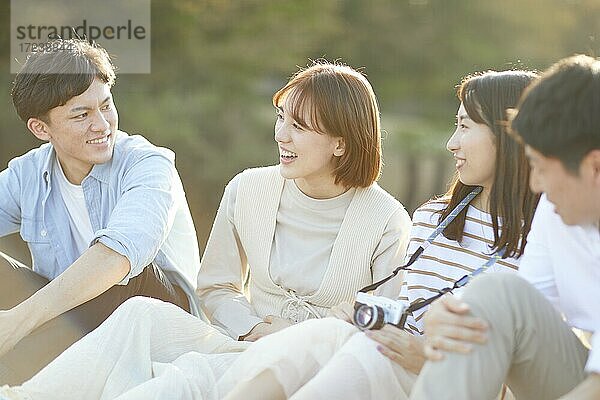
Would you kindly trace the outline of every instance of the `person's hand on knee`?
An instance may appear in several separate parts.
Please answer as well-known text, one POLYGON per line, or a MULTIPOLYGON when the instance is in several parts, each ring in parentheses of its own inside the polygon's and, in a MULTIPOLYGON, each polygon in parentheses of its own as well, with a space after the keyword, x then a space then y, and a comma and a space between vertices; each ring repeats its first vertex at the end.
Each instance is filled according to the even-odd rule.
POLYGON ((445 295, 431 305, 430 309, 425 314, 424 320, 425 332, 425 341, 424 350, 426 358, 434 361, 443 359, 443 351, 453 352, 467 354, 473 349, 471 343, 485 343, 487 339, 486 332, 488 327, 487 323, 480 318, 474 317, 469 315, 469 305, 450 295, 445 295))

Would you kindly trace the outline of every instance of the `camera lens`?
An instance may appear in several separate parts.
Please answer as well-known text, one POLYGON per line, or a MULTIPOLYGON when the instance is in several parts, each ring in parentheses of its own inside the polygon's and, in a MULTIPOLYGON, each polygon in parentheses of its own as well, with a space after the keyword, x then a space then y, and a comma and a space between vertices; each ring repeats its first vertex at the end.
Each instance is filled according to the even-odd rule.
POLYGON ((366 328, 371 322, 373 318, 373 310, 371 306, 365 305, 361 305, 355 312, 354 319, 357 326, 362 328, 366 328))
POLYGON ((383 325, 383 309, 378 306, 372 306, 365 304, 363 304, 355 310, 354 317, 354 322, 357 327, 362 330, 371 329, 380 329, 383 325))

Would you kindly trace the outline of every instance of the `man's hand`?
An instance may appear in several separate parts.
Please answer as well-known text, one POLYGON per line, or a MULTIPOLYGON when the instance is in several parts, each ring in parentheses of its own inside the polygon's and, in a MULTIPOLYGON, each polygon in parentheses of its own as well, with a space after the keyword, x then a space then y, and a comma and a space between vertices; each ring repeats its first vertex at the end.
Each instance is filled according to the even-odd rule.
POLYGON ((443 351, 462 353, 469 353, 473 346, 469 343, 485 343, 487 339, 486 332, 488 328, 487 324, 484 320, 474 317, 468 315, 469 311, 469 306, 465 303, 450 295, 445 295, 431 305, 430 309, 425 314, 424 320, 425 328, 425 341, 424 352, 426 357, 430 360, 436 361, 443 358, 443 351))
POLYGON ((350 323, 352 323, 354 311, 353 305, 347 302, 343 302, 331 308, 328 312, 327 317, 332 317, 340 319, 350 323))
POLYGON ((12 349, 16 344, 33 330, 33 325, 21 314, 12 309, 7 311, 1 310, 0 313, 0 357, 12 349))
POLYGON ((253 342, 263 337, 276 332, 285 328, 292 325, 290 321, 273 315, 269 315, 264 318, 264 322, 258 324, 246 335, 241 340, 253 342))
POLYGON ((600 373, 592 373, 582 382, 571 391, 562 397, 558 400, 591 400, 600 399, 600 373))
POLYGON ((380 330, 370 330, 365 332, 367 336, 379 343, 376 349, 381 353, 410 372, 418 375, 426 360, 424 353, 424 342, 422 338, 417 337, 394 326, 387 324, 380 330))

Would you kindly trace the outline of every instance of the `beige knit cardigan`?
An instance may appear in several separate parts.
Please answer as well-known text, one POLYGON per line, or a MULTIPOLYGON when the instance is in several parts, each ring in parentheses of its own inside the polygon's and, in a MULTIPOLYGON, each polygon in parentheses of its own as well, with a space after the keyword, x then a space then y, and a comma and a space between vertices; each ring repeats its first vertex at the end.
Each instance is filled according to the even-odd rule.
MULTIPOLYGON (((390 218, 402 205, 375 183, 366 188, 358 188, 351 201, 333 246, 329 264, 319 288, 314 294, 300 297, 300 302, 317 311, 320 316, 324 316, 329 308, 345 301, 353 302, 357 291, 372 282, 371 260, 390 218)), ((279 166, 248 169, 243 172, 237 190, 235 212, 236 227, 250 267, 249 291, 250 301, 259 317, 274 314, 273 310, 283 310, 286 305, 286 299, 290 298, 291 289, 278 286, 273 281, 269 273, 270 257, 275 230, 276 218, 285 179, 279 173, 279 166)))

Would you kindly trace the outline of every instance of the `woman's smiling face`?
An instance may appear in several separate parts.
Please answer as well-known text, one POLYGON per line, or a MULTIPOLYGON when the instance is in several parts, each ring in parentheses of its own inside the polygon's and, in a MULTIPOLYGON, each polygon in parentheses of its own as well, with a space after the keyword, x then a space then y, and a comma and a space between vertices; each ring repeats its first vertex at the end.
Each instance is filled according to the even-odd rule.
MULTIPOLYGON (((290 112, 291 106, 288 101, 294 96, 287 96, 286 100, 276 109, 277 119, 275 126, 275 140, 278 145, 280 157, 280 171, 283 177, 295 180, 301 190, 305 188, 334 184, 335 177, 333 172, 338 163, 337 158, 344 154, 343 138, 320 133, 308 126, 302 126, 299 122, 294 120, 290 112)), ((307 117, 303 119, 308 123, 311 119, 307 117)))
POLYGON ((486 124, 474 122, 467 113, 462 102, 457 113, 457 120, 456 129, 450 138, 447 143, 447 149, 452 152, 456 161, 456 168, 458 172, 460 181, 466 185, 473 185, 482 186, 490 190, 494 181, 496 166, 496 147, 494 135, 491 130, 486 124))

